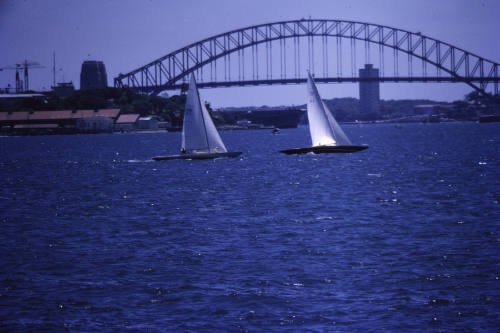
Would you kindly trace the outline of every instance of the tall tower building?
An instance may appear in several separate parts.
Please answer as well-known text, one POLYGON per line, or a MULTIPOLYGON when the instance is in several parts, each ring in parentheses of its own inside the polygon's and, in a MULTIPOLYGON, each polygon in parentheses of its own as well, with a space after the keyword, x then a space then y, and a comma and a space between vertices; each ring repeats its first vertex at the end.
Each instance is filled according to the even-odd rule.
POLYGON ((81 68, 80 83, 80 90, 91 89, 98 89, 107 87, 107 76, 105 66, 102 61, 84 61, 81 68))
MULTIPOLYGON (((365 113, 371 113, 373 112, 378 113, 380 110, 380 96, 379 81, 360 81, 359 85, 360 97, 360 112, 365 113)), ((379 70, 375 68, 374 69, 372 64, 365 64, 365 68, 359 69, 359 78, 379 78, 379 70)))

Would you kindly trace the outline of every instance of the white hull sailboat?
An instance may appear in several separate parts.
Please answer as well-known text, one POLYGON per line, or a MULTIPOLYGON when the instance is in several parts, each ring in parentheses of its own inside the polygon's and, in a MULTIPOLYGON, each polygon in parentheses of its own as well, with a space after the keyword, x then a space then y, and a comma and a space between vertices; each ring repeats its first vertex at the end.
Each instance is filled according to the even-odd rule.
POLYGON ((201 102, 193 73, 190 80, 184 113, 182 135, 182 141, 181 154, 176 155, 152 157, 157 161, 166 160, 183 159, 194 160, 222 158, 239 156, 242 152, 228 152, 204 104, 201 102))
POLYGON ((368 146, 357 146, 352 144, 339 125, 328 108, 319 95, 318 91, 310 74, 308 72, 307 89, 308 96, 307 109, 307 115, 309 123, 309 127, 312 143, 311 147, 289 149, 280 151, 281 153, 290 154, 302 154, 312 152, 316 154, 327 153, 350 153, 360 151, 368 148, 368 146))

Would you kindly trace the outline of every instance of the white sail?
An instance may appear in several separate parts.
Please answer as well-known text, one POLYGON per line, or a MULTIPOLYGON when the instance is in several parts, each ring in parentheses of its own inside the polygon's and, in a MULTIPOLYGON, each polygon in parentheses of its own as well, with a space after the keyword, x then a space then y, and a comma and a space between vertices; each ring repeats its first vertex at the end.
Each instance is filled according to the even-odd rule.
POLYGON ((351 141, 349 139, 344 132, 325 103, 322 101, 324 109, 327 115, 328 120, 331 127, 334 138, 336 142, 336 145, 352 145, 351 141))
POLYGON ((309 124, 309 128, 312 141, 312 146, 332 145, 336 144, 332 130, 329 124, 327 115, 324 109, 324 105, 320 97, 316 87, 309 73, 308 72, 307 90, 308 94, 307 109, 307 113, 309 124))
POLYGON ((322 101, 317 89, 310 74, 308 73, 307 89, 308 93, 307 113, 309 122, 309 126, 312 142, 312 146, 322 146, 351 145, 350 141, 340 127, 324 102, 322 101))
POLYGON ((187 152, 228 152, 222 141, 208 112, 206 108, 201 102, 195 80, 194 75, 191 76, 186 101, 183 124, 182 137, 182 149, 187 152))
POLYGON ((216 128, 204 103, 201 103, 202 114, 205 121, 205 128, 207 133, 208 145, 210 152, 228 152, 216 128))
POLYGON ((205 129, 198 92, 196 86, 194 76, 192 75, 190 80, 184 112, 182 136, 182 149, 186 151, 203 151, 208 149, 208 142, 205 129))

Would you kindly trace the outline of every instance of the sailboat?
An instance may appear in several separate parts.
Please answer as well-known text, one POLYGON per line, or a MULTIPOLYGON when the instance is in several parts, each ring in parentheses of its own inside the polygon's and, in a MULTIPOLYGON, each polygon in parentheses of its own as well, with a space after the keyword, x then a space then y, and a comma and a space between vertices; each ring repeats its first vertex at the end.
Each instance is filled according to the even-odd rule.
POLYGON ((201 102, 195 79, 193 74, 191 74, 184 113, 182 135, 182 139, 181 154, 166 156, 157 156, 152 159, 156 161, 179 159, 191 159, 191 160, 223 158, 231 157, 231 158, 239 156, 242 152, 229 152, 223 142, 203 102, 201 102))
POLYGON ((349 139, 345 134, 320 96, 313 80, 308 71, 307 90, 308 95, 307 110, 307 115, 309 122, 309 127, 312 143, 311 147, 289 149, 280 151, 281 153, 290 154, 303 154, 311 152, 316 154, 325 153, 350 153, 360 151, 368 148, 368 146, 359 146, 353 145, 349 139))

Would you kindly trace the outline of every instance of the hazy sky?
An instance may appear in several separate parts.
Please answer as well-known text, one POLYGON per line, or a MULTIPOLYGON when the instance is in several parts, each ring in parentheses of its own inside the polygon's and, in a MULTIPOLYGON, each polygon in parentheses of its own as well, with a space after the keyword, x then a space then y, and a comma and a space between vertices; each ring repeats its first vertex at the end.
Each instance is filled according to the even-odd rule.
MULTIPOLYGON (((118 73, 130 71, 190 43, 221 33, 251 25, 307 17, 315 18, 353 20, 386 25, 422 33, 434 38, 442 40, 496 62, 500 62, 500 45, 498 41, 500 1, 494 0, 381 0, 361 1, 335 0, 214 0, 210 1, 192 0, 137 1, 127 0, 24 0, 0 0, 0 67, 17 63, 26 59, 38 62, 47 67, 30 71, 30 87, 34 89, 48 89, 52 83, 52 51, 56 52, 58 72, 56 81, 73 81, 78 88, 81 63, 85 60, 101 60, 106 64, 109 85, 118 73)), ((301 86, 268 86, 260 87, 205 89, 201 91, 202 98, 209 101, 215 106, 301 104, 305 102, 305 88, 301 86)), ((381 98, 386 99, 411 98, 429 98, 439 100, 453 100, 461 98, 471 90, 464 84, 395 84, 383 83, 381 87, 381 98)), ((343 97, 347 96, 358 97, 358 84, 329 84, 318 87, 323 98, 343 97)), ((9 82, 14 87, 14 71, 0 71, 0 87, 5 88, 9 82)))

